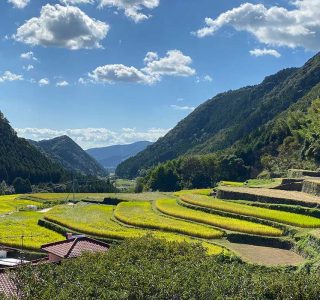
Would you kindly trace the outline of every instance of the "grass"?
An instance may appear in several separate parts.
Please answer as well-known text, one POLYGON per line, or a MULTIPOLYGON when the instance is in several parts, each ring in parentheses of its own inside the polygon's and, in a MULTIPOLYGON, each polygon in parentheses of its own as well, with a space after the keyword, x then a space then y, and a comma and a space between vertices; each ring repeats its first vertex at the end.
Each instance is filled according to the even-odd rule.
POLYGON ((221 180, 220 185, 224 186, 239 187, 252 187, 250 188, 261 187, 268 188, 276 186, 280 184, 282 179, 277 178, 275 179, 252 179, 248 180, 245 182, 238 182, 226 181, 222 181, 221 180))
POLYGON ((192 194, 206 195, 209 196, 212 191, 212 189, 194 189, 192 190, 182 190, 174 193, 174 195, 179 197, 183 195, 192 194))
POLYGON ((293 213, 269 209, 242 204, 226 201, 220 200, 205 196, 195 195, 187 195, 180 197, 183 201, 191 204, 209 208, 226 212, 255 217, 268 220, 274 221, 285 224, 299 227, 310 228, 315 228, 320 227, 320 219, 314 217, 293 213))
POLYGON ((152 192, 145 192, 143 193, 111 193, 106 195, 106 198, 117 199, 125 201, 155 201, 155 200, 170 196, 170 193, 152 192))
POLYGON ((40 249, 41 245, 48 243, 59 241, 65 239, 62 235, 38 225, 38 220, 42 218, 42 214, 38 212, 17 212, 10 215, 0 218, 0 243, 9 246, 21 248, 21 235, 25 235, 23 243, 24 248, 34 250, 40 249))
POLYGON ((282 231, 274 227, 234 218, 225 217, 213 214, 211 214, 191 209, 181 206, 177 203, 175 199, 162 199, 156 201, 156 208, 163 213, 176 217, 198 222, 234 231, 242 232, 252 234, 272 236, 282 236, 282 231))
POLYGON ((74 206, 62 205, 55 207, 45 214, 45 219, 61 225, 73 230, 91 235, 99 236, 107 238, 123 239, 141 236, 150 233, 158 238, 163 238, 169 241, 176 241, 181 242, 196 243, 200 242, 207 250, 209 254, 215 255, 225 251, 222 247, 213 244, 188 237, 172 233, 146 230, 137 228, 123 226, 113 220, 113 214, 114 208, 113 206, 93 204, 78 204, 74 206))
POLYGON ((19 195, 7 195, 5 196, 0 196, 0 215, 3 214, 5 214, 16 211, 20 209, 26 208, 28 205, 32 205, 41 206, 41 203, 34 201, 28 200, 24 200, 18 199, 19 195))
POLYGON ((117 205, 114 215, 117 219, 129 225, 141 227, 150 229, 154 229, 185 234, 191 236, 210 239, 213 238, 219 238, 223 236, 223 232, 210 227, 202 225, 174 219, 166 217, 156 213, 152 208, 152 203, 148 202, 123 202, 117 205))

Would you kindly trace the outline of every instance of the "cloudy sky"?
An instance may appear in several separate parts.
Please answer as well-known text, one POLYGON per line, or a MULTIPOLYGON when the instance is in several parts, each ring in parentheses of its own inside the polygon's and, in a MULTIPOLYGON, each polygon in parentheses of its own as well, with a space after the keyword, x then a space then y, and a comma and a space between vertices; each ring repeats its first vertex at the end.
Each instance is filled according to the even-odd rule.
POLYGON ((20 136, 39 140, 67 134, 85 148, 134 142, 140 140, 155 140, 164 134, 201 103, 220 92, 258 83, 266 76, 286 67, 299 66, 320 50, 320 0, 266 1, 164 0, 0 0, 0 109, 10 121, 20 136))

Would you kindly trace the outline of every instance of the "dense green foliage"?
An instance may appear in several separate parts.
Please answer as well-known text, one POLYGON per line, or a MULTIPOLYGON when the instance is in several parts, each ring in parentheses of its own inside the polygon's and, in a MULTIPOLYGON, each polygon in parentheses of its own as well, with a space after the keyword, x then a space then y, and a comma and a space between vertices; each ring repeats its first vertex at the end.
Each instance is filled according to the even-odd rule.
POLYGON ((29 141, 33 144, 41 151, 50 158, 65 168, 71 171, 81 173, 85 175, 105 176, 107 172, 97 161, 88 154, 77 144, 68 136, 62 136, 49 140, 45 140, 37 142, 29 141))
POLYGON ((164 191, 174 191, 182 189, 202 188, 206 188, 214 186, 221 180, 229 179, 239 181, 244 181, 249 175, 249 168, 245 165, 243 160, 234 155, 227 155, 207 154, 209 155, 187 156, 183 156, 175 160, 160 164, 156 167, 150 170, 146 175, 144 179, 145 189, 164 191))
POLYGON ((64 170, 43 155, 33 146, 29 144, 26 140, 19 138, 1 112, 0 113, 0 181, 3 180, 11 184, 16 177, 28 178, 32 183, 45 182, 58 182, 61 178, 64 170))
POLYGON ((242 263, 222 256, 214 257, 207 256, 201 246, 165 242, 164 240, 157 240, 149 237, 138 239, 128 240, 118 246, 112 247, 106 254, 91 255, 87 254, 78 259, 67 260, 60 264, 47 264, 20 268, 15 276, 15 281, 24 300, 43 299, 61 300, 74 299, 116 299, 177 299, 181 300, 198 299, 258 299, 318 299, 320 292, 319 282, 320 278, 319 273, 305 270, 296 271, 289 269, 276 269, 259 267, 242 263))

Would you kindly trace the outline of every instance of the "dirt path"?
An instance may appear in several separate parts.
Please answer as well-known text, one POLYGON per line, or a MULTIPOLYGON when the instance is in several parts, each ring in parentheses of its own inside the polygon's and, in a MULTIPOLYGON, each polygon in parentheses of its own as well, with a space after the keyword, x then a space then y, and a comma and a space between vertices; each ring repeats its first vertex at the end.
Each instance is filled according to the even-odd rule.
POLYGON ((277 248, 268 247, 251 245, 245 244, 235 243, 231 243, 227 241, 223 241, 223 245, 237 254, 245 261, 252 263, 263 265, 272 266, 283 265, 281 266, 288 265, 298 265, 304 262, 306 260, 299 255, 291 251, 277 248))

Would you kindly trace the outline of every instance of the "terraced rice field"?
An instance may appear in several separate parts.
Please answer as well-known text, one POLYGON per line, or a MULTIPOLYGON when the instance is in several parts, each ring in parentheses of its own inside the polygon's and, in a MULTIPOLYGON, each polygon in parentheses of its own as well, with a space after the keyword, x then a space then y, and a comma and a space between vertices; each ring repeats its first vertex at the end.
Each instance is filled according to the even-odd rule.
POLYGON ((219 215, 207 213, 187 208, 179 205, 175 199, 162 199, 156 201, 156 208, 163 213, 172 216, 210 225, 234 231, 247 233, 252 234, 272 236, 282 236, 282 231, 274 227, 247 221, 234 218, 224 217, 219 215))
POLYGON ((5 214, 16 211, 23 208, 27 207, 29 205, 34 205, 39 206, 42 204, 41 203, 33 201, 28 200, 24 200, 16 199, 20 196, 18 195, 8 195, 4 196, 0 196, 0 215, 5 214))
POLYGON ((73 230, 80 232, 102 237, 120 239, 136 237, 147 234, 151 234, 158 238, 163 238, 169 241, 173 241, 193 243, 201 243, 203 247, 207 249, 208 254, 214 255, 225 251, 222 247, 206 242, 201 241, 177 234, 157 231, 150 231, 143 229, 122 226, 122 225, 112 220, 113 216, 114 206, 91 204, 84 205, 82 204, 78 204, 74 206, 61 205, 54 208, 45 214, 45 219, 61 225, 73 230))
POLYGON ((108 238, 121 239, 132 237, 137 237, 143 234, 142 230, 122 226, 118 223, 112 220, 113 216, 114 206, 93 204, 78 204, 73 206, 67 205, 60 205, 55 207, 46 213, 45 214, 45 219, 73 230, 84 233, 108 238))
POLYGON ((251 206, 250 205, 240 204, 232 202, 215 199, 207 196, 195 195, 185 195, 181 196, 181 200, 187 203, 217 210, 226 212, 248 216, 256 217, 262 219, 270 220, 289 225, 306 228, 315 228, 320 227, 320 219, 314 217, 298 214, 275 210, 251 206))
POLYGON ((12 214, 1 218, 0 219, 0 243, 10 246, 20 248, 22 243, 21 236, 25 234, 25 238, 23 240, 23 247, 29 249, 38 250, 41 245, 48 243, 59 241, 65 238, 61 235, 48 229, 42 227, 38 225, 38 221, 42 216, 42 214, 38 212, 16 212, 12 214))
POLYGON ((135 226, 151 229, 155 229, 160 230, 185 234, 190 236, 210 239, 215 238, 219 238, 223 236, 223 232, 210 227, 185 221, 169 218, 156 213, 152 208, 152 203, 146 202, 124 202, 117 205, 115 210, 114 215, 120 221, 130 225, 135 226))

